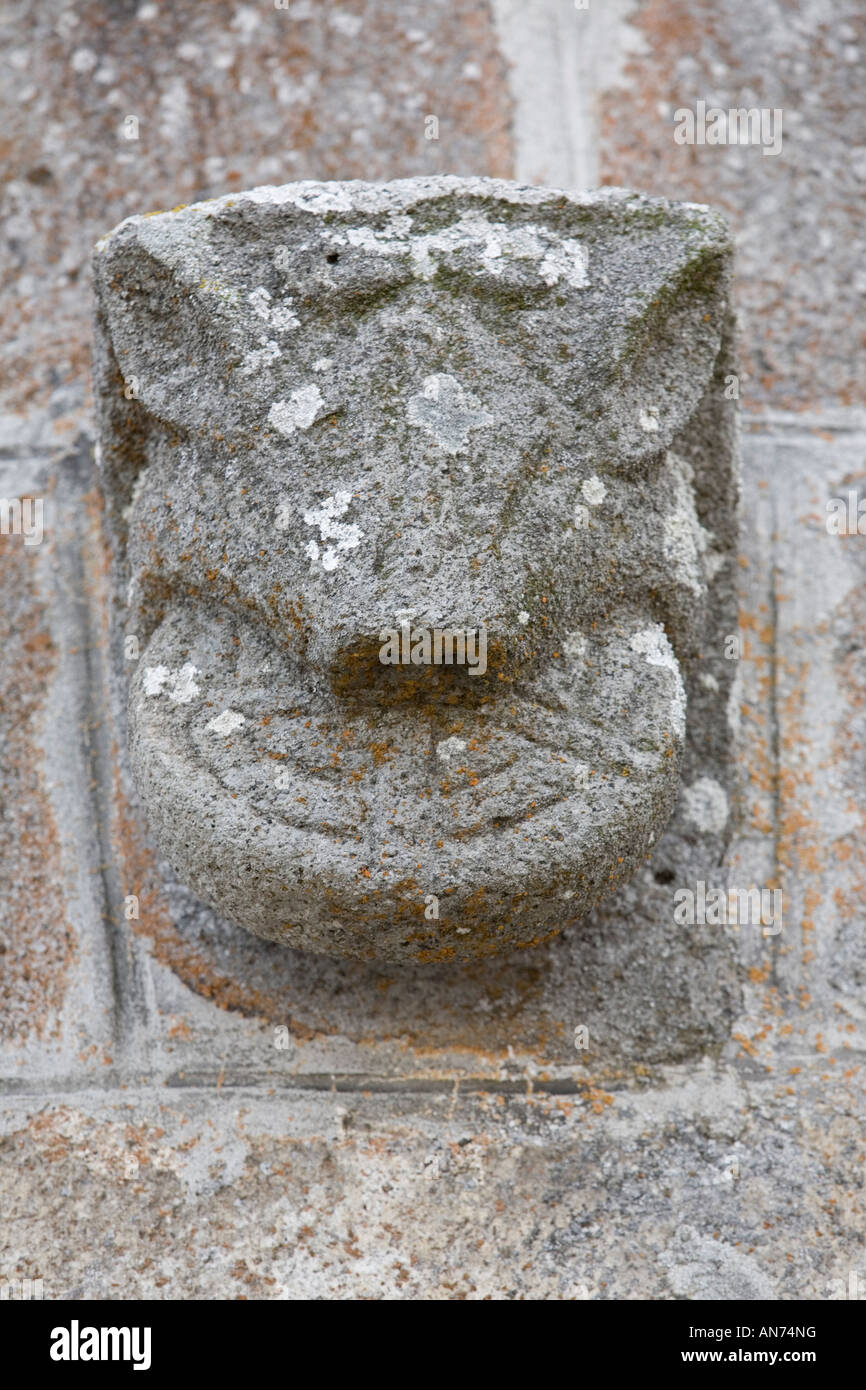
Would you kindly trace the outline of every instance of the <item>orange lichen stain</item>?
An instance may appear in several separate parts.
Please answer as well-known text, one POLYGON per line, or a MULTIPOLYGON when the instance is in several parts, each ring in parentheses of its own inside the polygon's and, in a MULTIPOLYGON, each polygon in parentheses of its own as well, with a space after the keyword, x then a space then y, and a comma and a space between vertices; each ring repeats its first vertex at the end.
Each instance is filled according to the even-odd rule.
POLYGON ((178 1018, 172 1023, 167 1030, 168 1037, 173 1038, 178 1038, 184 1041, 190 1040, 193 1036, 192 1031, 187 1021, 182 1018, 178 1018))
POLYGON ((614 1096, 590 1085, 586 1091, 586 1097, 590 1108, 594 1114, 601 1114, 608 1107, 614 1104, 614 1096))

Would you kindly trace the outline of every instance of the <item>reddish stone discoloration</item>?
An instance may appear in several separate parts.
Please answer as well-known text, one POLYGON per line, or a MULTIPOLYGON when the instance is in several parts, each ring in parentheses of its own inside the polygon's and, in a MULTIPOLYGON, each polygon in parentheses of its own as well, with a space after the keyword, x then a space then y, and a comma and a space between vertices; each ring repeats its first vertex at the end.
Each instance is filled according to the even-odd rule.
POLYGON ((47 625, 45 607, 36 582, 36 554, 17 536, 0 535, 0 704, 0 800, 4 809, 0 821, 0 950, 0 1037, 12 1040, 58 1032, 56 1015, 63 1003, 68 970, 75 945, 74 933, 67 917, 56 825, 46 791, 42 731, 46 687, 55 669, 56 655, 47 625))
MULTIPOLYGON (((862 1224, 858 1197, 847 1170, 858 1143, 858 1080, 851 1071, 821 1081, 814 1054, 798 1082, 814 1095, 816 1124, 787 1116, 798 1169, 785 1188, 785 1205, 768 1204, 765 1181, 756 1200, 747 1181, 736 1195, 718 1180, 730 1158, 728 1126, 745 1128, 746 1091, 731 1091, 721 1116, 702 1115, 700 1144, 690 1148, 680 1114, 649 1112, 634 1130, 603 1089, 567 1099, 546 1096, 456 1098, 448 1108, 422 1102, 409 1115, 356 1095, 335 1114, 330 1101, 287 1113, 283 1101, 227 1112, 225 1096, 128 1096, 87 1111, 74 1105, 48 1106, 40 1116, 10 1122, 1 1152, 10 1240, 5 1273, 46 1278, 46 1297, 322 1298, 576 1298, 580 1281, 614 1298, 671 1298, 664 1261, 650 1257, 666 1247, 672 1223, 721 1233, 714 1252, 737 1250, 786 1297, 826 1297, 832 1272, 856 1267, 862 1224), (791 1239, 791 1207, 802 1213, 810 1239, 798 1245, 791 1239), (624 1242, 610 1193, 627 1206, 630 1224, 624 1242), (619 1129, 611 1144, 611 1115, 618 1115, 619 1129)), ((781 1113, 764 1081, 760 1099, 781 1113)))

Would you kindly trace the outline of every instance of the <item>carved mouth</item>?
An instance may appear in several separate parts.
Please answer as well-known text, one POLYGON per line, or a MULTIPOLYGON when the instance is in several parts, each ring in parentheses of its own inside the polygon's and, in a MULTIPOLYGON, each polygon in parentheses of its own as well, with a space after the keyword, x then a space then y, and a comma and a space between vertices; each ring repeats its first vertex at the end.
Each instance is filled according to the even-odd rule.
POLYGON ((342 952, 346 933, 356 933, 358 948, 350 953, 384 955, 417 955, 452 935, 461 955, 474 953, 492 932, 532 940, 552 914, 578 916, 636 865, 619 847, 637 838, 646 850, 667 819, 675 796, 685 710, 678 668, 660 630, 631 621, 581 645, 581 655, 563 656, 541 673, 474 706, 436 702, 349 705, 322 679, 273 646, 261 630, 230 615, 185 608, 174 610, 151 638, 130 691, 132 763, 158 840, 185 880, 258 934, 304 945, 304 920, 314 920, 321 934, 323 901, 332 913, 342 952), (424 918, 431 897, 448 904, 449 920, 424 918), (422 928, 412 948, 407 922, 422 928), (182 843, 170 827, 188 826, 182 843))

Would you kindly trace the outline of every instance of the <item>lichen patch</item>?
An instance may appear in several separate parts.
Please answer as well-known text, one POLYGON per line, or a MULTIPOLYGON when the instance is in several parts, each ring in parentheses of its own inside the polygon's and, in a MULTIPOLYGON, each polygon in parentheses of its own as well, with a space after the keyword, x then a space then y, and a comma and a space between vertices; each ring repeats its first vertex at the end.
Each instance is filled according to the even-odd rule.
POLYGON ((494 418, 474 395, 466 391, 454 377, 446 374, 433 374, 424 379, 422 392, 410 397, 407 408, 407 417, 411 423, 424 429, 446 453, 453 456, 465 449, 471 430, 487 427, 494 423, 494 418))
POLYGON ((199 670, 191 663, 185 663, 178 671, 173 673, 166 667, 162 665, 145 668, 142 685, 145 696, 152 697, 161 695, 166 689, 170 700, 178 704, 189 704, 201 691, 194 679, 199 670))
POLYGON ((207 730, 223 735, 230 734, 239 728, 246 722, 243 714, 226 708, 220 715, 213 718, 206 725, 207 730))
POLYGON ((319 564, 327 572, 333 571, 338 565, 342 556, 359 545, 364 534, 357 524, 339 521, 346 512, 352 500, 352 494, 347 491, 339 491, 327 498, 317 507, 304 512, 303 518, 306 525, 318 527, 321 542, 311 539, 304 550, 314 567, 319 564), (333 542, 322 549, 319 543, 333 542))
POLYGON ((291 437, 297 430, 310 428, 324 408, 324 401, 318 386, 312 384, 292 391, 288 400, 277 401, 272 405, 268 415, 268 422, 285 437, 291 437))
POLYGON ((607 494, 606 486, 596 474, 582 482, 581 490, 583 497, 590 506, 597 507, 601 505, 607 494))

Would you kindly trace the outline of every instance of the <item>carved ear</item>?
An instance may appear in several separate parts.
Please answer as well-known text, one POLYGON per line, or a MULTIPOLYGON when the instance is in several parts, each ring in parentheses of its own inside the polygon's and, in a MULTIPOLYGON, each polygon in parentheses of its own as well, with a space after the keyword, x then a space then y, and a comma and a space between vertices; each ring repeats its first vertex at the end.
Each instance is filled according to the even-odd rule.
POLYGON ((98 244, 93 261, 97 309, 95 323, 95 363, 103 477, 116 532, 125 535, 124 511, 132 500, 136 479, 151 453, 157 435, 175 445, 189 435, 225 441, 249 426, 251 403, 257 415, 266 388, 265 373, 255 371, 263 354, 275 354, 274 312, 265 289, 249 293, 257 272, 268 273, 248 251, 240 284, 230 247, 214 247, 206 219, 164 215, 131 219, 98 244))
POLYGON ((94 260, 96 294, 100 312, 100 325, 121 377, 120 394, 137 401, 160 420, 183 431, 220 425, 213 415, 214 390, 203 392, 199 385, 205 377, 212 383, 230 375, 232 361, 237 355, 236 328, 228 311, 233 295, 227 286, 221 295, 214 268, 207 269, 202 252, 186 239, 170 242, 165 233, 148 235, 145 218, 120 229, 98 249, 94 260))
POLYGON ((705 210, 691 222, 686 210, 674 207, 661 230, 647 229, 638 213, 624 223, 621 237, 610 240, 601 257, 589 260, 596 282, 603 274, 604 294, 611 302, 610 327, 604 344, 597 344, 595 385, 590 393, 579 390, 578 407, 583 420, 579 444, 620 467, 630 467, 670 446, 696 410, 707 389, 726 328, 731 250, 729 236, 722 218, 705 210))

